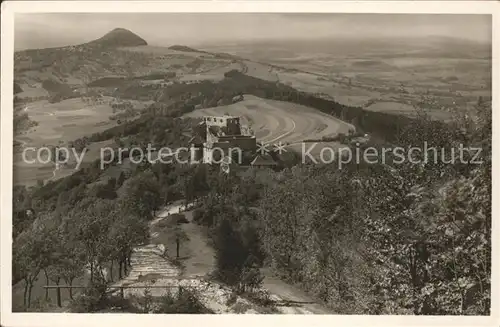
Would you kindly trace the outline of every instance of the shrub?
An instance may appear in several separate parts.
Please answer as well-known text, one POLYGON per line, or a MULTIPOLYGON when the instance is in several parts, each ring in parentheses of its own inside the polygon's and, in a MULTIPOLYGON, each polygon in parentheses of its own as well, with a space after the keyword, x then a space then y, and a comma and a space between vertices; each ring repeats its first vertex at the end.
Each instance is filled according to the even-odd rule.
POLYGON ((93 288, 86 289, 82 294, 70 302, 70 311, 78 313, 84 313, 95 312, 104 309, 103 302, 103 297, 97 289, 93 288))
POLYGON ((161 228, 169 227, 177 225, 189 223, 184 214, 175 213, 166 217, 165 218, 158 222, 157 226, 161 228))
POLYGON ((248 292, 243 294, 242 296, 250 300, 251 302, 263 307, 276 309, 275 308, 275 302, 271 299, 270 294, 267 290, 256 290, 258 291, 248 292))
POLYGON ((204 213, 202 209, 195 209, 193 212, 193 221, 197 223, 201 221, 203 217, 204 213))
POLYGON ((172 224, 185 224, 190 222, 186 219, 185 214, 175 213, 169 216, 169 220, 171 220, 172 224))
POLYGON ((214 313, 204 306, 199 300, 197 294, 193 290, 189 290, 180 286, 177 292, 169 292, 160 298, 159 305, 155 312, 156 313, 184 313, 193 314, 210 313, 214 313))
POLYGON ((238 296, 236 293, 237 292, 232 292, 228 298, 226 302, 227 307, 228 306, 231 306, 235 304, 237 300, 238 296))
POLYGON ((341 142, 339 143, 344 143, 346 141, 347 137, 344 133, 339 133, 337 137, 337 141, 341 142))
POLYGON ((253 292, 258 289, 259 289, 262 283, 264 277, 260 273, 259 268, 253 267, 245 267, 241 273, 240 279, 240 283, 239 287, 241 292, 253 292))

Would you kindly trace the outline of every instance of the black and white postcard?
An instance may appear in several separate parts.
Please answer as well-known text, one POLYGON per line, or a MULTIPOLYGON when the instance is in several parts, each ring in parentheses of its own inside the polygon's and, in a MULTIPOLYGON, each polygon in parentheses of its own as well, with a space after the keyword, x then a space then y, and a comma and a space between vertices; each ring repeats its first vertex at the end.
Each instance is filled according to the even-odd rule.
POLYGON ((258 324, 391 326, 398 325, 498 326, 498 223, 494 224, 493 107, 498 107, 498 3, 485 1, 399 2, 176 1, 154 2, 15 1, 2 3, 1 215, 2 245, 2 326, 213 325, 258 324))

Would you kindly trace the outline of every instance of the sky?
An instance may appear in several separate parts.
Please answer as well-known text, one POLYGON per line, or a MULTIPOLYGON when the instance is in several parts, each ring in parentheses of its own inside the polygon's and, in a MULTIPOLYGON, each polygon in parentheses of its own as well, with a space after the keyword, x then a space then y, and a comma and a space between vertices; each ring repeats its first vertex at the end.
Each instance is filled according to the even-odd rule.
POLYGON ((54 47, 84 43, 100 37, 111 30, 118 27, 129 29, 144 39, 151 45, 169 46, 175 44, 191 45, 212 44, 223 42, 240 42, 276 39, 288 39, 356 37, 416 37, 439 36, 461 38, 491 43, 491 15, 413 14, 366 14, 320 13, 316 14, 294 13, 281 14, 277 13, 254 14, 248 13, 47 13, 37 14, 15 14, 15 50, 34 48, 54 47))

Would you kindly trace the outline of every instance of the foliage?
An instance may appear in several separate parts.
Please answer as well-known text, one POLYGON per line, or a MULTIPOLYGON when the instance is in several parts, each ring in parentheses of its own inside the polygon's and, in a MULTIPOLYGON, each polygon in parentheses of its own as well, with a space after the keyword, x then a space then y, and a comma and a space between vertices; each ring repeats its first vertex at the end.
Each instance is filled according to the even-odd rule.
POLYGON ((155 176, 152 172, 145 172, 128 179, 123 186, 124 190, 123 201, 123 206, 132 213, 148 220, 152 219, 154 210, 155 212, 161 203, 160 192, 160 187, 155 176))
MULTIPOLYGON (((230 103, 235 95, 247 93, 266 98, 293 102, 310 106, 353 123, 358 130, 382 137, 378 147, 396 144, 407 148, 427 142, 430 147, 448 148, 460 145, 482 147, 481 164, 464 163, 452 165, 441 162, 410 163, 396 164, 392 158, 385 164, 349 164, 341 171, 331 166, 287 166, 282 172, 269 172, 263 179, 254 174, 242 176, 220 174, 205 165, 188 167, 172 164, 143 165, 129 180, 123 171, 114 182, 102 185, 97 184, 102 174, 97 161, 66 178, 30 189, 15 188, 13 194, 14 216, 13 281, 25 281, 25 303, 28 308, 34 280, 44 269, 56 283, 62 280, 69 284, 86 268, 90 269, 94 286, 102 280, 102 267, 109 262, 117 262, 126 273, 133 247, 148 240, 147 223, 161 204, 182 198, 187 202, 199 201, 203 206, 194 213, 194 221, 207 226, 216 251, 217 277, 240 292, 257 290, 263 280, 258 268, 267 263, 286 280, 300 285, 340 313, 405 314, 453 314, 488 315, 491 303, 491 108, 481 100, 473 117, 460 117, 450 123, 433 121, 424 114, 415 119, 340 105, 336 102, 301 92, 282 84, 264 81, 232 71, 219 83, 175 84, 164 90, 142 88, 128 83, 118 91, 125 96, 155 98, 156 102, 138 118, 74 142, 82 150, 91 142, 118 138, 128 146, 170 146, 188 141, 184 133, 190 122, 176 117, 199 106, 206 107, 230 103), (27 209, 33 209, 34 215, 26 215, 27 209)), ((184 290, 163 298, 159 311, 176 313, 204 311, 195 295, 184 290)), ((77 311, 99 311, 103 302, 102 288, 95 288, 80 298, 77 311)), ((57 92, 67 86, 45 82, 45 86, 57 92)))
POLYGON ((430 146, 450 147, 465 141, 467 146, 482 145, 481 164, 465 164, 447 165, 440 162, 431 162, 421 166, 408 162, 395 166, 386 165, 351 164, 340 172, 326 166, 303 166, 277 173, 265 189, 259 205, 260 234, 263 247, 274 268, 287 279, 299 283, 340 312, 346 313, 405 314, 488 314, 490 305, 491 239, 491 161, 490 141, 491 120, 487 116, 467 128, 463 138, 463 125, 456 122, 441 130, 425 117, 397 135, 402 145, 415 146, 428 139, 430 146))
POLYGON ((198 295, 192 290, 180 287, 177 292, 169 292, 160 298, 158 307, 154 313, 179 313, 192 314, 213 313, 202 304, 198 298, 198 295))
POLYGON ((34 282, 35 282, 41 270, 47 265, 51 251, 51 242, 46 239, 46 236, 51 233, 46 231, 46 227, 42 224, 24 231, 15 238, 13 245, 13 280, 23 279, 25 285, 24 298, 24 306, 29 308, 31 304, 31 294, 34 282))

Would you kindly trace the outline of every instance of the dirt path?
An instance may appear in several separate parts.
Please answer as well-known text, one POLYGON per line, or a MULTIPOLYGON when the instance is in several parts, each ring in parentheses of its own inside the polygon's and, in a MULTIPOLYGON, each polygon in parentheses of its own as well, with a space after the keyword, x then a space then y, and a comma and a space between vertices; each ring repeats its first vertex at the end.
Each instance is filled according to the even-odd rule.
MULTIPOLYGON (((128 297, 132 295, 142 296, 146 286, 154 286, 154 288, 150 288, 150 294, 155 297, 159 297, 165 294, 169 290, 173 292, 177 291, 179 286, 194 288, 198 293, 200 301, 208 308, 214 312, 219 314, 226 313, 246 313, 253 314, 258 313, 250 302, 242 298, 238 297, 235 302, 229 305, 227 303, 232 293, 232 291, 227 287, 200 277, 191 278, 183 275, 181 270, 163 257, 164 250, 161 245, 149 244, 145 244, 134 249, 131 259, 131 268, 128 276, 113 284, 114 287, 127 286, 136 286, 139 288, 128 288, 124 289, 124 296, 128 297)), ((152 227, 163 219, 168 219, 168 214, 177 213, 182 206, 181 204, 176 204, 161 211, 156 219, 151 222, 152 227)))
POLYGON ((184 232, 189 236, 189 240, 182 246, 187 249, 187 256, 182 260, 183 268, 183 276, 190 278, 198 276, 204 276, 212 272, 215 268, 215 252, 213 248, 207 244, 208 242, 204 227, 200 226, 193 222, 193 211, 188 211, 184 213, 189 223, 181 225, 184 232))
MULTIPOLYGON (((152 296, 162 296, 169 290, 174 292, 181 286, 194 288, 197 292, 201 302, 208 308, 217 313, 248 313, 254 314, 264 312, 258 306, 239 296, 234 303, 227 304, 232 292, 230 288, 206 278, 215 266, 214 251, 209 244, 202 227, 192 223, 192 211, 183 212, 190 223, 180 225, 190 238, 181 245, 181 259, 182 269, 176 266, 164 257, 165 245, 161 244, 145 244, 134 249, 131 260, 131 269, 128 276, 114 284, 113 286, 156 286, 150 290, 152 296)), ((276 313, 287 314, 327 314, 331 312, 317 304, 302 291, 264 272, 265 278, 263 288, 271 293, 270 297, 276 304, 276 313)), ((158 211, 157 218, 151 222, 151 230, 162 221, 168 219, 171 214, 178 212, 184 208, 180 202, 158 211)), ((144 288, 130 288, 123 290, 126 297, 134 294, 139 296, 144 294, 144 288)))
MULTIPOLYGON (((277 302, 278 310, 283 313, 296 314, 333 314, 330 310, 319 304, 310 296, 298 288, 283 281, 276 277, 267 269, 262 269, 261 273, 265 276, 264 277, 262 288, 266 290, 271 294, 271 298, 277 302)), ((193 218, 192 211, 183 212, 190 223, 181 226, 189 236, 189 241, 183 246, 189 249, 189 256, 182 261, 184 268, 182 275, 187 278, 193 278, 199 276, 203 276, 211 272, 215 267, 215 252, 212 247, 207 244, 206 233, 201 226, 195 224, 192 220, 193 218)))
MULTIPOLYGON (((193 222, 193 211, 182 212, 190 223, 181 225, 183 229, 189 237, 189 240, 182 245, 184 252, 181 251, 182 263, 184 268, 182 276, 186 278, 193 278, 201 276, 205 276, 210 273, 215 269, 215 251, 208 243, 204 227, 197 225, 193 222)), ((262 269, 262 273, 265 277, 263 281, 262 289, 267 290, 271 295, 271 299, 277 303, 277 309, 280 313, 289 314, 333 314, 330 310, 319 304, 302 290, 281 280, 273 275, 268 269, 262 269)))
POLYGON ((156 245, 148 244, 135 249, 131 259, 132 268, 128 276, 113 285, 115 287, 124 286, 133 287, 124 289, 124 296, 129 297, 132 295, 140 296, 144 295, 145 287, 149 287, 150 294, 154 297, 160 297, 164 295, 169 291, 176 293, 180 286, 188 288, 192 288, 197 291, 199 299, 205 306, 214 312, 219 314, 226 313, 259 313, 252 309, 252 305, 244 299, 239 298, 233 305, 226 305, 231 294, 231 290, 220 285, 209 281, 197 278, 185 278, 180 276, 181 271, 161 256, 162 252, 156 245), (244 308, 244 312, 237 312, 238 308, 244 308))

